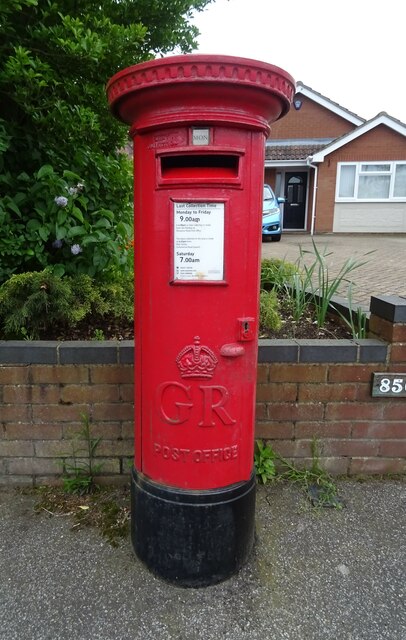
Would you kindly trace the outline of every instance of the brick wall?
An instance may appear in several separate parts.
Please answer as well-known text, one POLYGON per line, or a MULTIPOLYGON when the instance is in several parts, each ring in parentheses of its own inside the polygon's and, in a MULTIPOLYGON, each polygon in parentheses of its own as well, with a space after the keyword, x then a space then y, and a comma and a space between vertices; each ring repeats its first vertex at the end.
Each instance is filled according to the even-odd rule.
POLYGON ((323 467, 334 474, 401 473, 406 472, 406 398, 372 398, 371 393, 372 373, 377 372, 404 373, 406 379, 406 298, 382 297, 371 300, 370 339, 357 341, 284 341, 283 345, 273 340, 260 354, 257 401, 257 435, 272 442, 272 447, 283 456, 294 459, 300 464, 310 464, 312 438, 318 437, 323 467))
MULTIPOLYGON (((371 398, 372 372, 406 373, 406 298, 382 297, 371 300, 370 338, 366 340, 274 340, 260 341, 257 398, 257 436, 270 441, 275 450, 303 465, 310 463, 312 438, 318 437, 323 467, 335 474, 402 473, 406 472, 406 398, 371 398)), ((70 460, 72 453, 71 435, 81 427, 80 414, 89 415, 95 435, 102 438, 97 451, 98 462, 102 463, 100 482, 127 482, 133 451, 133 346, 131 342, 107 343, 2 342, 0 349, 0 484, 40 485, 59 481, 62 459, 70 460)))
MULTIPOLYGON (((331 232, 333 228, 335 197, 337 173, 337 164, 341 162, 384 161, 398 160, 406 157, 406 141, 404 137, 385 126, 381 125, 340 148, 326 157, 325 161, 319 165, 317 201, 316 233, 322 233, 331 232)), ((308 211, 312 210, 309 203, 308 211)))
POLYGON ((82 428, 81 414, 86 414, 91 421, 93 434, 102 438, 97 450, 97 460, 102 466, 103 482, 126 481, 133 454, 133 342, 105 343, 6 342, 0 345, 0 483, 21 485, 33 483, 37 485, 55 482, 61 474, 61 461, 65 458, 71 462, 72 448, 72 435, 82 428))
POLYGON ((302 105, 299 111, 296 111, 293 106, 285 117, 272 124, 270 138, 274 139, 291 138, 337 138, 353 130, 355 126, 347 120, 313 101, 302 94, 298 94, 298 98, 302 101, 302 105))

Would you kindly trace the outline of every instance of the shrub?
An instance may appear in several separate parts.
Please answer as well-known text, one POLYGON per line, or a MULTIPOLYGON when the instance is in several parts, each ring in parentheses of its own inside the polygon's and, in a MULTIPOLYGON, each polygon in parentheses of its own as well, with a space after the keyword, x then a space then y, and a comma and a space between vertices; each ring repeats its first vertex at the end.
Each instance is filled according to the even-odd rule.
POLYGON ((264 258, 261 263, 261 288, 283 290, 285 286, 298 271, 297 266, 289 262, 285 262, 284 260, 276 258, 264 258))
POLYGON ((12 338, 29 337, 38 338, 41 332, 56 323, 72 324, 80 320, 84 315, 82 307, 74 302, 70 285, 67 281, 56 276, 49 271, 45 271, 20 274, 13 276, 0 287, 0 318, 5 338, 12 338))
POLYGON ((47 269, 41 272, 32 272, 14 275, 0 287, 0 331, 6 339, 19 338, 37 339, 55 333, 55 329, 71 328, 91 316, 92 320, 108 316, 117 319, 131 320, 133 316, 133 295, 132 278, 130 274, 116 282, 101 283, 95 281, 86 274, 64 277, 59 277, 47 269))
POLYGON ((279 311, 279 304, 275 290, 270 291, 262 290, 260 293, 260 323, 262 327, 268 331, 275 332, 281 328, 282 323, 279 311))
POLYGON ((109 113, 105 92, 106 81, 119 70, 177 49, 185 53, 196 47, 197 28, 191 23, 194 10, 201 11, 211 0, 174 0, 167 4, 159 0, 107 0, 103 2, 54 0, 1 0, 0 8, 0 284, 13 274, 40 270, 52 264, 57 275, 81 273, 97 276, 116 266, 125 268, 125 244, 131 238, 132 208, 132 173, 128 156, 121 152, 127 141, 127 129, 109 113), (72 198, 66 188, 75 188, 78 182, 85 184, 85 192, 72 198), (69 199, 66 207, 54 202, 55 197, 69 199))
MULTIPOLYGON (((113 210, 100 207, 92 195, 97 189, 94 184, 84 183, 80 176, 70 171, 64 171, 60 177, 50 165, 43 165, 33 178, 22 172, 14 181, 17 194, 0 199, 0 221, 2 232, 0 239, 0 252, 2 256, 0 267, 0 282, 4 281, 14 273, 40 270, 49 267, 57 275, 86 273, 92 277, 102 278, 114 270, 123 272, 129 268, 130 253, 127 247, 132 234, 132 214, 129 199, 124 215, 119 216, 113 210)), ((130 186, 130 175, 127 159, 116 160, 116 173, 127 171, 130 186)), ((114 163, 110 159, 110 171, 114 163)), ((97 182, 95 177, 92 182, 97 182)))
POLYGON ((125 274, 121 275, 110 281, 99 283, 94 283, 105 306, 104 314, 109 314, 118 320, 122 319, 129 320, 133 320, 134 316, 134 275, 131 270, 125 274))

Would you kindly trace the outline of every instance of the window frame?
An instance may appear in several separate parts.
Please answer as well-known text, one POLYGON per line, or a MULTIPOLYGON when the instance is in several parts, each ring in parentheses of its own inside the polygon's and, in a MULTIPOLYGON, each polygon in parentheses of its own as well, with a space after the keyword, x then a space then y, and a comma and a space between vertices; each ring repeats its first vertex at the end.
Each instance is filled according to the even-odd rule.
POLYGON ((357 161, 341 162, 337 163, 337 173, 335 197, 335 202, 355 202, 359 203, 378 202, 406 202, 406 196, 393 196, 394 192, 396 169, 397 165, 406 165, 406 160, 389 161, 387 160, 375 160, 371 161, 357 161), (390 176, 389 196, 384 198, 358 198, 359 188, 359 180, 361 176, 390 176), (355 166, 354 196, 339 196, 342 166, 355 166), (362 171, 362 167, 366 165, 389 165, 389 171, 362 171))

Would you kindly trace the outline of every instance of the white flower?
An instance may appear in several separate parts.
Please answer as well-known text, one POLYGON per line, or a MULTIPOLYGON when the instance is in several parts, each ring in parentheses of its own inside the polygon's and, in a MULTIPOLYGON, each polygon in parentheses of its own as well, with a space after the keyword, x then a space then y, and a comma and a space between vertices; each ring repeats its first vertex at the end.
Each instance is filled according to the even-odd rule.
POLYGON ((71 247, 71 252, 73 255, 77 255, 82 252, 82 249, 80 245, 78 244, 73 244, 71 247))
POLYGON ((71 187, 68 189, 69 195, 74 195, 78 193, 78 188, 76 187, 71 187))
POLYGON ((60 207, 66 207, 68 203, 68 199, 64 196, 58 196, 54 198, 55 203, 60 207))

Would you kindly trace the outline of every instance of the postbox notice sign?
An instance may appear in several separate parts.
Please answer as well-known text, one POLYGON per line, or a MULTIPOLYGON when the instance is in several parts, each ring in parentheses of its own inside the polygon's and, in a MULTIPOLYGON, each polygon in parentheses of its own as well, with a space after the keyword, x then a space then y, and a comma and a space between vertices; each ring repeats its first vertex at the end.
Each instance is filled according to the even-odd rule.
POLYGON ((174 202, 173 211, 173 281, 224 281, 224 202, 174 202))

